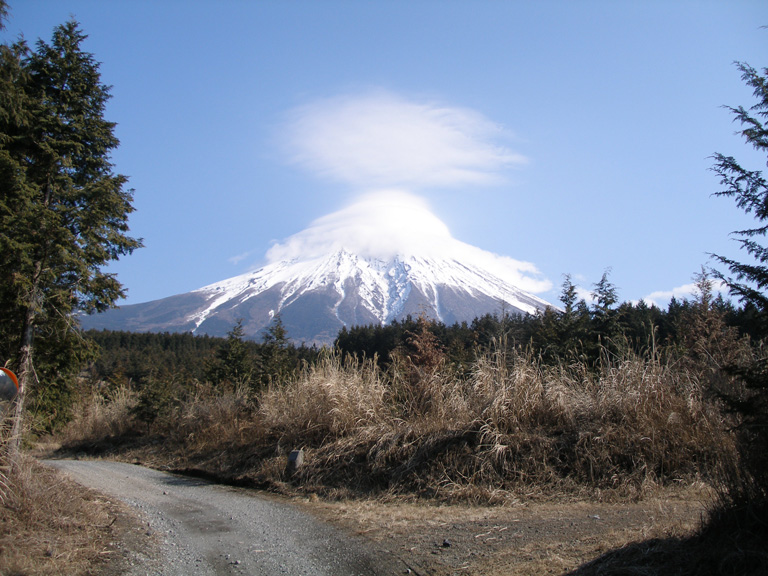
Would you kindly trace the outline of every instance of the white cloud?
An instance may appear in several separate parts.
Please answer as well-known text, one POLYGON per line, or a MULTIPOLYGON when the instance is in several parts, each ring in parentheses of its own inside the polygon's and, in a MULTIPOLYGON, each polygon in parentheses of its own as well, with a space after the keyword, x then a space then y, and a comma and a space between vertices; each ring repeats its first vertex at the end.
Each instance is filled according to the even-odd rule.
POLYGON ((576 294, 578 300, 584 300, 588 304, 593 304, 597 301, 593 295, 593 290, 584 288, 580 286, 576 286, 576 294))
MULTIPOLYGON (((692 299, 698 296, 699 291, 695 283, 684 284, 666 291, 656 291, 642 298, 646 303, 658 306, 666 305, 673 297, 679 300, 692 299)), ((728 294, 727 286, 721 280, 713 280, 712 284, 713 293, 718 293, 728 294)))
POLYGON ((318 257, 342 248, 364 256, 385 259, 398 255, 416 255, 426 257, 450 257, 475 263, 486 267, 500 277, 518 288, 535 293, 544 292, 552 288, 551 282, 544 278, 533 264, 494 254, 459 241, 452 237, 447 226, 433 214, 424 199, 400 190, 384 190, 362 196, 350 206, 316 220, 306 229, 273 246, 266 255, 269 262, 298 258, 303 259, 318 257))
POLYGON ((412 100, 384 91, 371 91, 321 100, 290 110, 281 135, 281 144, 288 158, 317 175, 369 192, 359 196, 351 205, 315 220, 304 230, 272 246, 266 255, 268 262, 319 257, 343 248, 366 257, 388 259, 396 255, 450 257, 484 266, 512 285, 533 293, 547 292, 553 286, 533 264, 494 254, 453 239, 446 225, 432 213, 426 201, 411 192, 434 187, 466 187, 503 181, 505 170, 527 163, 527 159, 508 147, 509 134, 480 113, 470 109, 412 100))
POLYGON ((364 195, 351 205, 338 211, 319 218, 312 222, 308 228, 288 238, 284 243, 273 246, 266 255, 270 262, 298 257, 307 258, 319 256, 343 248, 368 256, 387 258, 400 253, 431 253, 446 241, 451 239, 450 232, 443 222, 431 213, 425 200, 403 191, 388 190, 364 195))
POLYGON ((291 160, 324 177, 365 188, 406 187, 410 189, 435 186, 459 186, 489 183, 500 180, 502 172, 510 167, 526 163, 527 159, 502 143, 508 136, 504 130, 481 114, 470 109, 446 106, 431 102, 416 102, 388 92, 377 91, 322 100, 295 109, 290 113, 283 137, 283 143, 291 160))
POLYGON ((242 261, 250 257, 253 253, 253 251, 249 251, 233 256, 227 259, 229 263, 236 265, 242 261))

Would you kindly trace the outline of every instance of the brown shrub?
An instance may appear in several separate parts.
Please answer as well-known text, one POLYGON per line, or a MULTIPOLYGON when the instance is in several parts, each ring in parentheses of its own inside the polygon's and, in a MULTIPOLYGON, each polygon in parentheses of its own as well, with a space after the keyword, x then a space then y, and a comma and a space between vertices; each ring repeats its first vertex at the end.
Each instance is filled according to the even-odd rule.
POLYGON ((183 445, 187 451, 197 451, 216 450, 230 445, 244 442, 247 430, 252 426, 251 416, 254 406, 249 386, 245 384, 218 388, 211 385, 198 383, 179 403, 178 407, 167 418, 173 422, 161 421, 157 426, 167 432, 175 445, 183 445))
POLYGON ((73 418, 58 435, 58 439, 64 444, 83 443, 102 440, 106 438, 121 436, 133 428, 131 413, 138 400, 138 396, 134 390, 128 386, 120 385, 113 387, 101 389, 94 389, 82 396, 73 408, 73 418))
POLYGON ((343 362, 337 354, 330 353, 320 358, 315 364, 306 366, 296 378, 284 383, 272 385, 258 397, 258 414, 259 426, 271 437, 277 437, 278 443, 287 447, 316 446, 335 439, 350 436, 372 424, 388 420, 391 416, 386 402, 387 388, 374 359, 359 361, 349 357, 343 362))
POLYGON ((470 380, 462 381, 446 370, 424 374, 422 383, 410 381, 411 390, 420 390, 422 395, 416 411, 413 396, 407 397, 397 387, 397 367, 389 388, 371 363, 361 376, 356 365, 341 366, 337 357, 284 387, 272 389, 262 397, 260 425, 266 434, 277 434, 281 452, 302 446, 307 449, 305 464, 292 481, 315 490, 385 490, 445 497, 496 497, 505 491, 528 494, 556 490, 605 492, 636 496, 654 485, 711 476, 717 460, 731 455, 732 443, 723 431, 717 410, 706 403, 697 382, 656 358, 646 359, 631 355, 605 362, 596 372, 579 365, 545 368, 529 353, 500 346, 479 358, 470 380))
POLYGON ((175 400, 175 409, 152 423, 152 431, 162 444, 153 448, 151 461, 177 468, 201 470, 227 478, 341 494, 388 492, 446 498, 499 499, 503 494, 580 493, 638 496, 660 484, 711 478, 718 463, 733 459, 733 443, 724 430, 719 413, 704 397, 697 379, 688 372, 655 356, 641 357, 627 352, 623 357, 606 358, 596 369, 579 364, 545 367, 528 351, 510 348, 503 341, 479 357, 468 379, 460 377, 442 363, 419 366, 406 357, 394 361, 392 370, 384 374, 373 359, 358 360, 329 353, 287 382, 274 383, 254 397, 245 390, 196 385, 184 398, 175 400), (301 447, 305 452, 304 464, 290 475, 286 469, 286 454, 301 447))

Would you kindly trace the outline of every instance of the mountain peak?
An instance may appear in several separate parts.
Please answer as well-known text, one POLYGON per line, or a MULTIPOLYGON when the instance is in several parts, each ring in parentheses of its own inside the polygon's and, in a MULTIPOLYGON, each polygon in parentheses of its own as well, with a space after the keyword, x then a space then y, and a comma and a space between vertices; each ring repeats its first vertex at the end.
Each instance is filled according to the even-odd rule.
POLYGON ((183 294, 143 304, 128 306, 84 319, 83 326, 139 331, 184 331, 224 336, 240 319, 246 335, 257 339, 278 312, 290 338, 298 342, 325 344, 332 342, 343 326, 386 324, 406 316, 424 314, 450 325, 502 310, 533 314, 549 305, 532 293, 551 287, 532 264, 488 252, 453 238, 446 225, 429 210, 426 200, 401 190, 381 190, 364 195, 347 207, 317 219, 305 229, 272 246, 266 255, 267 264, 256 270, 183 294))
POLYGON ((298 342, 330 344, 342 327, 370 324, 388 324, 394 320, 423 313, 447 324, 465 321, 504 309, 513 313, 535 313, 548 306, 547 302, 515 286, 495 270, 465 259, 430 255, 393 254, 388 257, 361 255, 342 246, 321 255, 314 254, 304 259, 296 257, 271 263, 256 270, 206 286, 188 293, 142 304, 127 306, 83 319, 83 327, 147 331, 179 331, 224 336, 240 318, 247 336, 257 338, 269 325, 274 315, 279 313, 290 338, 298 342))

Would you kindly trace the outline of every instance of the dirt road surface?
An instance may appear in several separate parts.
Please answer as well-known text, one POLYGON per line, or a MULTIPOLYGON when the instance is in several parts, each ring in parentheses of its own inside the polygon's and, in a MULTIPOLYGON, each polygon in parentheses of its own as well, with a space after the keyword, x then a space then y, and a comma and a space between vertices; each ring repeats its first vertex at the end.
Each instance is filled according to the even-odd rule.
POLYGON ((185 576, 274 575, 341 576, 409 573, 407 565, 383 551, 375 551, 361 539, 352 537, 290 505, 251 491, 221 486, 197 479, 174 475, 121 462, 99 461, 50 460, 44 462, 65 472, 82 485, 125 502, 139 512, 143 540, 142 551, 124 543, 121 564, 115 571, 130 576, 185 576))
MULTIPOLYGON (((414 574, 421 576, 562 576, 609 551, 619 549, 631 543, 670 536, 685 536, 698 527, 709 495, 704 486, 691 486, 679 488, 660 489, 639 502, 602 502, 562 498, 510 501, 502 505, 485 506, 465 503, 413 502, 383 502, 374 500, 326 501, 319 499, 294 499, 295 504, 305 506, 311 514, 351 533, 363 536, 377 547, 390 550, 392 554, 406 562, 414 574)), ((639 569, 622 573, 643 574, 652 572, 639 569)))

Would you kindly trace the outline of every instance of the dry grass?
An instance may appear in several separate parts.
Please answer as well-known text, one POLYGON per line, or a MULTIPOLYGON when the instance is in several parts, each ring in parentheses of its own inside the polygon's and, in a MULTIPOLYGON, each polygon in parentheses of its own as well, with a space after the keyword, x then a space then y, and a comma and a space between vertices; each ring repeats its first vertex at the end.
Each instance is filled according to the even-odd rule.
MULTIPOLYGON (((277 383, 258 393, 245 389, 204 385, 176 386, 156 421, 137 425, 132 416, 138 394, 121 388, 105 399, 97 395, 87 398, 63 439, 73 448, 116 446, 123 457, 155 465, 196 471, 230 481, 266 486, 288 493, 323 494, 327 501, 353 495, 355 501, 406 505, 426 498, 433 502, 469 504, 555 502, 560 506, 598 504, 607 510, 619 500, 622 510, 681 486, 712 482, 721 464, 735 462, 735 449, 718 409, 706 399, 695 372, 665 362, 655 355, 606 357, 596 369, 581 364, 544 366, 530 353, 501 345, 478 358, 469 376, 459 376, 438 360, 421 366, 406 356, 396 357, 390 372, 383 373, 372 360, 360 361, 329 354, 288 381, 277 383), (288 452, 303 448, 304 464, 296 471, 286 469, 288 452), (120 435, 131 434, 130 441, 120 444, 120 435)), ((546 548, 537 547, 538 532, 521 548, 513 541, 515 562, 525 556, 524 573, 537 573, 550 565, 566 571, 608 550, 612 544, 625 547, 627 556, 612 556, 583 568, 585 574, 611 573, 611 565, 624 573, 650 573, 638 563, 636 557, 675 557, 675 547, 692 543, 691 522, 675 533, 646 530, 644 523, 619 536, 609 531, 592 541, 588 525, 581 541, 555 533, 546 548), (634 546, 629 541, 648 537, 656 538, 634 546)), ((537 527, 533 512, 529 524, 537 527)), ((576 517, 567 526, 578 525, 576 517)))
POLYGON ((768 573, 768 551, 766 544, 768 533, 768 507, 764 504, 756 506, 752 505, 741 508, 721 507, 710 509, 708 518, 705 523, 683 533, 665 534, 628 543, 620 547, 614 547, 608 552, 581 566, 569 574, 573 576, 598 576, 618 574, 636 575, 727 576, 763 576, 768 573))
POLYGON ((9 451, 9 444, 12 422, 9 416, 9 411, 12 406, 7 403, 0 403, 0 506, 5 505, 11 495, 12 485, 10 477, 11 475, 11 463, 9 451))
POLYGON ((214 391, 210 385, 196 384, 189 395, 180 403, 178 409, 172 413, 176 425, 169 431, 173 442, 183 445, 193 452, 218 451, 231 445, 242 442, 244 431, 252 425, 249 416, 252 410, 252 400, 244 387, 228 388, 224 390, 214 391))
MULTIPOLYGON (((408 358, 397 358, 389 372, 383 373, 372 360, 358 361, 329 354, 289 381, 276 384, 253 396, 248 390, 197 385, 177 393, 173 408, 149 426, 148 447, 131 456, 179 469, 194 469, 227 479, 335 495, 424 496, 441 499, 493 502, 511 498, 569 494, 599 498, 638 498, 659 486, 711 478, 718 462, 734 459, 733 445, 714 406, 705 401, 700 385, 689 373, 654 356, 606 358, 596 370, 579 364, 543 367, 531 353, 502 346, 479 357, 469 377, 460 377, 438 361, 420 367, 408 358), (292 475, 285 469, 288 452, 301 448, 305 453, 305 464, 292 475)), ((65 434, 67 443, 82 446, 98 437, 130 429, 130 407, 136 400, 122 388, 104 401, 95 396, 65 434)))
POLYGON ((5 500, 0 509, 0 573, 5 576, 70 575, 92 574, 95 565, 109 557, 107 550, 112 535, 111 528, 115 518, 108 503, 65 479, 55 471, 39 465, 31 458, 23 456, 7 476, 8 488, 5 500))
POLYGON ((258 399, 258 419, 260 427, 271 436, 278 438, 278 444, 297 447, 316 446, 355 434, 379 423, 391 420, 390 406, 386 402, 388 390, 382 375, 372 360, 366 360, 359 363, 350 358, 343 362, 338 356, 329 354, 315 364, 305 367, 300 376, 287 383, 270 386, 258 399))
MULTIPOLYGON (((74 483, 53 469, 40 465, 37 460, 22 452, 11 461, 8 452, 10 425, 4 420, 0 426, 0 576, 91 575, 115 557, 114 542, 118 533, 114 525, 119 513, 117 505, 74 483)), ((116 429, 107 427, 89 428, 90 433, 116 429)))
POLYGON ((128 387, 121 385, 116 387, 93 390, 90 394, 85 395, 73 409, 73 418, 58 435, 58 440, 63 443, 95 441, 124 435, 132 429, 130 414, 137 402, 136 394, 128 387))

